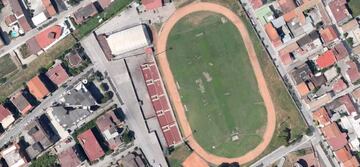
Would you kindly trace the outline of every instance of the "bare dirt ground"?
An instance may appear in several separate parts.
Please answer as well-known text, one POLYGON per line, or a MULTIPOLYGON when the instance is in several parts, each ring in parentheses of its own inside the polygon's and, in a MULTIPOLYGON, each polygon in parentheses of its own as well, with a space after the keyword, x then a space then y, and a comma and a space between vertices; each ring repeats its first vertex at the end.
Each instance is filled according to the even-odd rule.
POLYGON ((194 152, 192 154, 187 157, 183 163, 182 162, 183 167, 195 167, 193 166, 200 167, 208 167, 208 164, 200 157, 194 152))
POLYGON ((183 131, 183 136, 186 136, 189 144, 195 152, 205 160, 213 164, 220 164, 224 162, 238 162, 242 164, 248 163, 258 157, 266 148, 269 144, 274 133, 276 122, 276 116, 273 103, 262 72, 251 40, 245 25, 239 17, 229 9, 219 5, 211 3, 200 2, 198 3, 193 3, 179 9, 175 12, 163 26, 160 31, 156 43, 157 56, 163 79, 173 105, 174 105, 178 121, 179 121, 183 131), (246 48, 257 80, 260 93, 263 98, 267 113, 267 123, 262 142, 258 146, 241 157, 233 158, 220 157, 206 152, 197 142, 192 135, 192 131, 188 121, 187 120, 185 111, 177 88, 176 83, 170 68, 165 51, 166 49, 167 40, 171 30, 180 19, 189 14, 197 11, 208 11, 218 13, 224 16, 236 26, 241 34, 243 40, 246 48))

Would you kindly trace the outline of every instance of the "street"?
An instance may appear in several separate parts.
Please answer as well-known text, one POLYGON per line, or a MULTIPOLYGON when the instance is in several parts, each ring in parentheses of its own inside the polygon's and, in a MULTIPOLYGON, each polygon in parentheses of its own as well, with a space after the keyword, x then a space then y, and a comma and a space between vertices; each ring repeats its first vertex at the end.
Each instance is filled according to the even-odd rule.
MULTIPOLYGON (((40 32, 36 27, 28 32, 23 36, 19 36, 18 38, 13 39, 9 45, 6 45, 1 48, 0 49, 0 57, 4 56, 5 55, 23 44, 28 40, 37 35, 40 32)), ((65 18, 70 16, 71 15, 80 8, 88 4, 94 0, 83 0, 77 6, 69 8, 69 9, 53 17, 52 19, 55 19, 56 21, 48 25, 47 27, 51 27, 52 26, 60 23, 64 21, 65 18)), ((46 28, 42 29, 43 30, 47 28, 45 27, 46 28)))
MULTIPOLYGON (((25 116, 21 118, 22 120, 18 122, 4 132, 0 138, 0 147, 2 147, 10 141, 14 139, 24 130, 26 126, 39 116, 45 113, 46 108, 48 108, 54 101, 58 99, 61 94, 65 92, 66 88, 60 87, 54 92, 41 102, 35 109, 25 116)), ((80 81, 83 76, 92 69, 92 65, 86 69, 80 74, 74 77, 69 81, 68 80, 67 85, 71 85, 76 83, 76 82, 80 81)))

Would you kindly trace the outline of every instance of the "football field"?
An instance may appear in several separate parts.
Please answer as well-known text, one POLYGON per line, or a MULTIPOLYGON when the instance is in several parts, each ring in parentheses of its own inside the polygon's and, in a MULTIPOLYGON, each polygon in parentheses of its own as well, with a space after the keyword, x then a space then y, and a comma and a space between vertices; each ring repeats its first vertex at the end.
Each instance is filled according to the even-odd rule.
POLYGON ((171 31, 167 45, 167 55, 170 65, 171 70, 177 83, 181 98, 182 103, 184 104, 187 118, 193 131, 193 135, 199 144, 207 151, 216 155, 227 157, 238 157, 248 152, 253 149, 261 142, 267 119, 266 116, 266 111, 249 58, 238 29, 224 17, 215 13, 205 12, 199 12, 188 15, 180 20, 171 31))

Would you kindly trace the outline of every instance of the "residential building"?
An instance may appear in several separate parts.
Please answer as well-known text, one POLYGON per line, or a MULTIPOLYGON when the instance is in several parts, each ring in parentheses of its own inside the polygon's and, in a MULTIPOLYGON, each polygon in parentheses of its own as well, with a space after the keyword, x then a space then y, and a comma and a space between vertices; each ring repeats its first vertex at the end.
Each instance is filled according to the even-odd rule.
POLYGON ((338 36, 336 31, 335 30, 333 26, 329 26, 325 28, 320 30, 319 32, 322 40, 325 45, 326 45, 332 42, 337 39, 338 36))
POLYGON ((49 48, 60 38, 63 32, 63 27, 59 25, 55 25, 55 26, 50 27, 45 30, 41 31, 40 33, 35 36, 36 41, 41 49, 47 50, 49 48))
POLYGON ((29 81, 27 83, 27 87, 29 91, 38 101, 42 101, 45 97, 49 95, 50 93, 46 86, 45 85, 41 80, 39 76, 40 75, 38 75, 34 77, 29 81))
POLYGON ((56 131, 55 132, 54 128, 49 119, 46 115, 42 115, 36 120, 30 123, 31 124, 26 127, 26 133, 25 140, 31 145, 25 149, 26 152, 30 159, 34 159, 42 152, 47 149, 58 141, 60 138, 56 131))
POLYGON ((123 123, 123 122, 118 119, 114 112, 115 111, 109 111, 107 112, 96 119, 96 123, 97 127, 101 133, 104 138, 106 142, 106 144, 111 150, 115 150, 120 144, 122 144, 121 136, 121 132, 124 130, 123 123))
POLYGON ((59 87, 66 82, 69 78, 69 76, 64 68, 62 67, 61 62, 58 62, 52 66, 45 74, 57 87, 59 87))
POLYGON ((323 127, 328 125, 331 124, 331 120, 325 108, 323 107, 321 107, 321 108, 317 110, 314 112, 313 113, 313 117, 315 121, 317 121, 320 127, 323 127))
POLYGON ((92 3, 90 3, 90 4, 77 10, 73 15, 74 15, 74 19, 77 24, 81 24, 91 17, 95 16, 98 12, 94 4, 92 3))
POLYGON ((29 102, 24 96, 22 91, 20 91, 10 98, 10 100, 21 114, 24 115, 28 113, 29 111, 33 109, 33 107, 29 102))
POLYGON ((271 23, 267 23, 265 26, 265 30, 274 46, 277 47, 281 45, 282 43, 281 39, 275 28, 271 23))
POLYGON ((72 52, 68 54, 65 57, 68 62, 70 66, 70 67, 75 68, 79 67, 81 64, 83 60, 81 56, 80 56, 78 52, 72 52))
POLYGON ((109 7, 114 0, 99 0, 97 1, 100 6, 103 10, 109 7))
POLYGON ((95 100, 86 88, 80 81, 79 83, 75 85, 73 89, 67 91, 63 96, 59 97, 58 101, 55 101, 59 104, 58 106, 54 106, 52 107, 52 111, 50 112, 58 123, 65 129, 70 129, 74 126, 78 124, 82 120, 88 116, 93 112, 92 107, 96 106, 96 102, 95 100))
POLYGON ((22 1, 16 0, 10 0, 9 2, 12 10, 13 16, 9 16, 13 18, 9 19, 10 21, 11 19, 11 23, 15 24, 17 23, 14 23, 15 17, 19 26, 25 33, 30 31, 32 28, 26 17, 22 8, 20 2, 22 3, 22 1))
POLYGON ((27 164, 27 162, 25 158, 20 153, 20 149, 18 145, 16 144, 14 144, 5 149, 1 151, 1 155, 4 159, 9 167, 25 167, 27 164))
POLYGON ((332 123, 322 128, 321 129, 322 132, 325 138, 329 144, 331 148, 331 149, 335 151, 340 149, 344 147, 344 146, 348 144, 347 138, 347 134, 340 131, 340 130, 337 124, 333 122, 332 123))
POLYGON ((338 150, 334 151, 334 153, 336 157, 339 161, 339 162, 343 163, 351 159, 352 157, 352 156, 349 149, 346 147, 344 147, 338 150))
POLYGON ((359 69, 357 63, 355 63, 355 62, 351 60, 347 62, 348 68, 346 72, 347 75, 343 77, 349 78, 347 79, 352 83, 354 83, 360 79, 360 74, 359 69))
POLYGON ((346 22, 352 18, 352 17, 348 10, 346 6, 347 2, 347 0, 332 0, 329 4, 330 9, 337 23, 338 24, 340 25, 346 22))
POLYGON ((105 154, 91 130, 92 129, 89 129, 79 135, 78 136, 77 138, 85 153, 90 162, 92 162, 96 160, 105 155, 105 154))
POLYGON ((327 68, 335 64, 336 62, 336 58, 333 52, 331 51, 333 50, 329 50, 327 51, 322 54, 316 59, 316 63, 317 65, 320 69, 327 68))
POLYGON ((158 8, 162 6, 163 6, 163 4, 162 0, 141 0, 142 5, 144 5, 146 10, 153 10, 158 8))
POLYGON ((81 161, 80 160, 78 156, 74 147, 70 147, 66 149, 59 154, 58 153, 58 158, 61 166, 64 167, 76 167, 80 166, 81 161))
POLYGON ((117 162, 117 164, 121 166, 132 167, 143 167, 147 166, 145 162, 144 164, 144 159, 140 158, 143 157, 140 153, 139 155, 139 150, 138 152, 130 153, 126 155, 117 162))
POLYGON ((15 120, 10 111, 2 105, 0 105, 0 122, 3 128, 5 129, 15 121, 15 120))

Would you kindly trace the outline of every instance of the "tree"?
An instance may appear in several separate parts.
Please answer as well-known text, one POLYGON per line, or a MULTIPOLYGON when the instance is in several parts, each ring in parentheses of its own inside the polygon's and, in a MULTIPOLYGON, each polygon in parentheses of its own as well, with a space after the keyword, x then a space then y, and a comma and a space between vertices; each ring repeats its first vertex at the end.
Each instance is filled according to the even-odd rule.
POLYGON ((100 81, 104 80, 104 76, 103 75, 100 71, 96 71, 95 74, 95 79, 99 81, 100 81))
POLYGON ((48 153, 45 154, 40 157, 39 157, 35 160, 33 160, 30 166, 31 167, 47 167, 52 166, 50 167, 60 166, 56 163, 57 161, 57 157, 55 155, 51 155, 48 153))
POLYGON ((103 89, 101 90, 105 92, 109 90, 109 85, 106 83, 101 83, 100 88, 103 89))
POLYGON ((2 77, 1 79, 0 77, 0 84, 2 84, 6 82, 7 80, 7 78, 6 77, 2 77))
POLYGON ((114 95, 113 92, 109 91, 105 93, 101 99, 101 103, 104 103, 111 99, 112 99, 113 95, 114 95))
POLYGON ((313 126, 309 126, 306 130, 306 135, 308 136, 312 136, 314 131, 314 127, 313 126))

